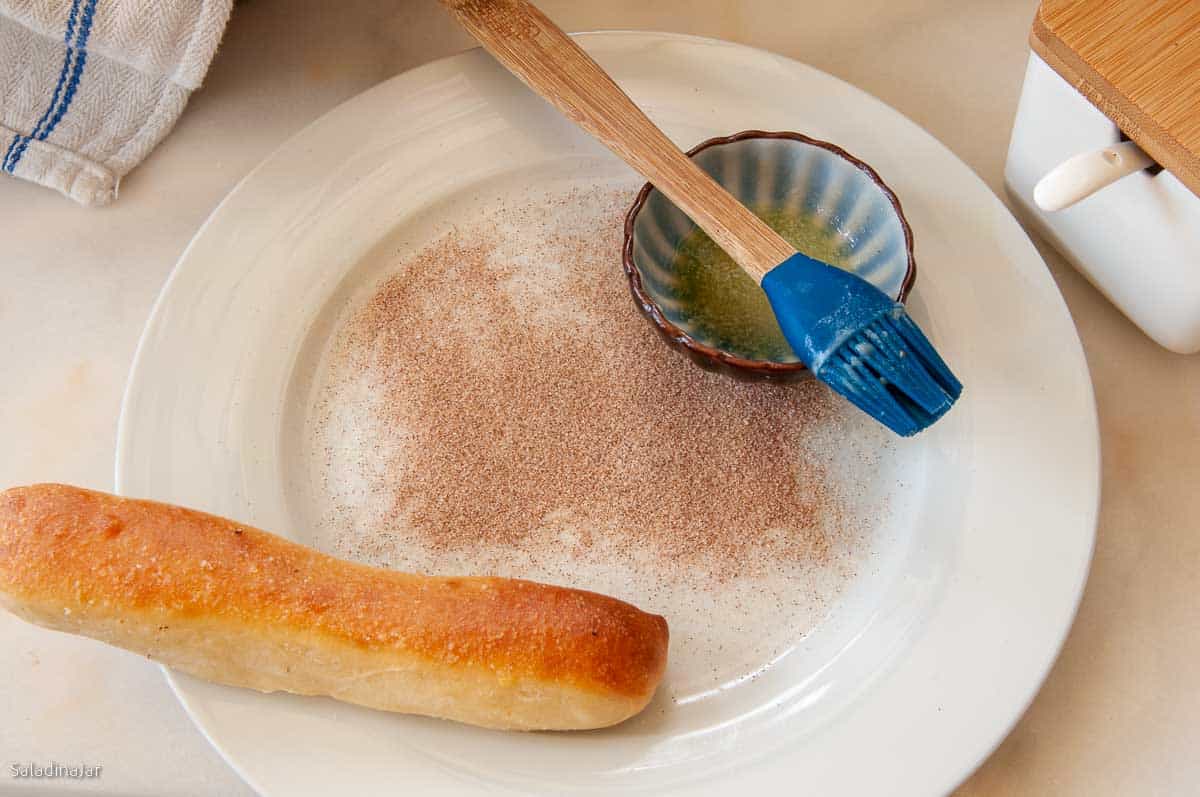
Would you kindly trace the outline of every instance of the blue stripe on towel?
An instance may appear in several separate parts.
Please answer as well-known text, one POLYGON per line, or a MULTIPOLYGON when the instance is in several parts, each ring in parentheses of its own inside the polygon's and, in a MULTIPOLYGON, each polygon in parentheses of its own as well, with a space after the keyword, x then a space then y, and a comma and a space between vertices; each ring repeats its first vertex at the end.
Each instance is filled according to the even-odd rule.
POLYGON ((23 156, 30 140, 45 140, 55 128, 69 108, 77 89, 86 64, 86 46, 91 30, 97 0, 87 0, 76 32, 80 0, 73 0, 64 40, 68 46, 63 64, 51 101, 29 137, 17 135, 10 145, 2 167, 4 171, 13 172, 23 156))
POLYGON ((21 140, 22 136, 19 134, 14 134, 13 138, 5 154, 2 167, 1 168, 6 169, 11 155, 18 142, 21 140))
POLYGON ((58 103, 60 98, 62 89, 70 72, 73 42, 79 4, 80 0, 73 0, 64 37, 64 42, 67 46, 67 50, 57 83, 50 103, 34 128, 32 135, 36 137, 58 103))

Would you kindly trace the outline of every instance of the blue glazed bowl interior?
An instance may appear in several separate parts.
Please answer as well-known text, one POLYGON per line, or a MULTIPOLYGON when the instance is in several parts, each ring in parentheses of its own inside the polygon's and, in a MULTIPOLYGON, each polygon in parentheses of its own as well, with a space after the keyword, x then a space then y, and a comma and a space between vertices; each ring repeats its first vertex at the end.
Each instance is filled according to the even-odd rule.
MULTIPOLYGON (((870 169, 831 145, 804 139, 749 136, 700 146, 693 156, 696 163, 744 204, 757 211, 776 210, 807 219, 834 236, 841 266, 853 271, 900 301, 912 280, 911 239, 895 198, 870 169)), ((703 319, 681 298, 673 261, 682 241, 696 229, 694 224, 661 193, 651 189, 641 210, 637 210, 632 229, 632 261, 640 277, 643 296, 656 306, 664 318, 696 343, 754 363, 756 355, 706 333, 703 319)), ((798 359, 789 352, 783 359, 759 362, 798 364, 798 359)))

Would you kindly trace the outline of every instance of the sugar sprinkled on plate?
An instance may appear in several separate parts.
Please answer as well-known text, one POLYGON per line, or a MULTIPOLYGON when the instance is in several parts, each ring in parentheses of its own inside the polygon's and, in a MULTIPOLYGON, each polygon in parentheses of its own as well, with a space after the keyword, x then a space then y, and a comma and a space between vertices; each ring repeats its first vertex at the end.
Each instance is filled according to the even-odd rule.
POLYGON ((627 292, 619 261, 621 217, 631 192, 600 186, 530 197, 526 203, 497 205, 469 222, 460 222, 399 263, 346 317, 332 338, 311 426, 327 513, 324 522, 336 553, 375 564, 438 573, 493 573, 598 589, 667 615, 673 629, 673 687, 677 695, 744 677, 773 658, 818 621, 869 551, 853 490, 834 475, 830 430, 847 424, 843 408, 815 379, 789 384, 743 383, 702 370, 666 345, 638 314, 627 292))

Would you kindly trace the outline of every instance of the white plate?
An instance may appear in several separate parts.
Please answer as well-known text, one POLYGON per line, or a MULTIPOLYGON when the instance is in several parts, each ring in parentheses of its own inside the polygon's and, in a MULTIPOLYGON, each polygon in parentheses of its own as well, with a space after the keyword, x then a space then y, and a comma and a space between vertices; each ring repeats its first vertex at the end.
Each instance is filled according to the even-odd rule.
MULTIPOLYGON (((695 652, 676 648, 663 692, 644 716, 609 731, 572 735, 494 733, 438 721, 366 711, 327 700, 254 693, 167 675, 198 726, 252 787, 269 794, 470 793, 500 787, 558 793, 624 789, 693 794, 803 787, 810 794, 929 794, 948 791, 969 774, 1005 735, 1033 697, 1066 636, 1086 578, 1098 504, 1098 437, 1090 379, 1070 316, 1044 265, 1021 228, 975 175, 927 133, 876 100, 819 71, 767 53, 718 41, 651 33, 599 33, 579 36, 582 44, 681 146, 747 128, 796 130, 836 142, 875 166, 901 198, 915 234, 919 276, 911 307, 966 383, 965 397, 947 418, 914 440, 884 445, 876 466, 847 471, 872 497, 869 560, 819 622, 788 639, 787 652, 753 679, 738 679, 740 661, 707 691, 687 673, 695 652)), ((278 150, 225 199, 189 246, 155 307, 136 356, 121 416, 116 479, 119 492, 198 506, 324 547, 302 438, 322 345, 350 305, 396 260, 394 250, 415 247, 456 219, 470 220, 490 198, 598 184, 635 185, 631 172, 534 97, 478 50, 402 74, 327 114, 278 150)), ((669 606, 614 585, 611 590, 655 610, 669 606)), ((710 622, 718 630, 740 619, 714 612, 710 622)), ((860 446, 876 440, 859 425, 851 430, 860 446)), ((592 572, 579 580, 603 589, 604 578, 592 572)))

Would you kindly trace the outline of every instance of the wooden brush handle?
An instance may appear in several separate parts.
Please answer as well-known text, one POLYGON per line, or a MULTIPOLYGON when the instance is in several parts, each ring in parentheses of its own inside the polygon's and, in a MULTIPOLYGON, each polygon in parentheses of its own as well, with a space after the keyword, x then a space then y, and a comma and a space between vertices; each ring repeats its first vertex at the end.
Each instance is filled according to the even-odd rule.
POLYGON ((680 208, 757 281, 796 250, 704 172, 671 142, 616 84, 572 39, 526 0, 440 0, 483 47, 526 84, 623 159, 680 208))

